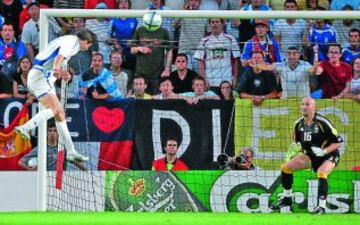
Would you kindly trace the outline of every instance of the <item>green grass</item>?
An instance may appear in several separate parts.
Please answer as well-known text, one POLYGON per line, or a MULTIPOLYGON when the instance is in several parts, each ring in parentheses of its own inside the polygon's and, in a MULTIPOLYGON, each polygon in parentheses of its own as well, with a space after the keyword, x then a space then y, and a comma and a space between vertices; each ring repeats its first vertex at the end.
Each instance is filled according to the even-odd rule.
POLYGON ((248 225, 252 224, 267 225, 279 225, 283 224, 290 225, 352 225, 360 224, 360 215, 356 214, 332 214, 322 215, 300 214, 281 214, 277 213, 267 214, 254 214, 232 213, 128 213, 120 212, 86 213, 68 213, 48 212, 44 213, 34 212, 26 213, 0 213, 0 225, 43 225, 47 224, 52 225, 105 225, 109 224, 140 225, 224 225, 248 225))

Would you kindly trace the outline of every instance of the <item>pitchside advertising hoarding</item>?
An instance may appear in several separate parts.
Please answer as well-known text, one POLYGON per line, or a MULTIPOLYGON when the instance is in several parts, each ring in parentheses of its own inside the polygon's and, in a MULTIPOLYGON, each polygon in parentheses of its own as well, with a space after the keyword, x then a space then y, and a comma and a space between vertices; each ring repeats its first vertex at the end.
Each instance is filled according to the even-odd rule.
MULTIPOLYGON (((282 190, 278 171, 260 171, 197 171, 175 172, 132 171, 122 172, 107 172, 105 198, 105 211, 140 211, 144 212, 199 211, 222 212, 271 213, 269 206, 281 196, 282 190)), ((328 201, 326 209, 326 213, 360 213, 360 173, 349 171, 334 171, 329 179, 329 187, 328 201)), ((317 204, 317 193, 318 183, 314 173, 307 171, 294 173, 294 183, 293 187, 294 199, 293 212, 311 212, 317 204)), ((288 213, 290 208, 283 208, 282 213, 288 213)))
MULTIPOLYGON (((69 100, 67 106, 67 121, 73 139, 80 147, 79 152, 91 152, 91 164, 88 169, 112 170, 123 169, 149 170, 153 160, 164 156, 163 147, 166 136, 176 136, 179 140, 178 157, 188 165, 191 170, 198 170, 217 169, 216 159, 220 153, 225 152, 230 155, 234 155, 242 146, 252 146, 255 152, 255 164, 264 169, 276 170, 282 162, 291 141, 291 134, 294 123, 300 114, 301 99, 274 100, 264 101, 261 107, 254 107, 250 101, 237 99, 235 103, 231 101, 204 100, 194 105, 190 105, 181 100, 169 100, 137 101, 125 100, 112 104, 100 101, 91 101, 69 100)), ((341 159, 337 169, 351 170, 355 166, 360 165, 359 143, 360 105, 352 100, 317 100, 318 112, 331 120, 335 125, 344 142, 340 150, 341 159)), ((21 109, 23 102, 13 99, 4 100, 0 99, 0 128, 7 127, 21 109)), ((30 117, 37 112, 37 103, 30 106, 30 117)), ((9 146, 11 142, 0 143, 0 146, 9 146)), ((0 161, 6 158, 6 154, 1 154, 0 161)))

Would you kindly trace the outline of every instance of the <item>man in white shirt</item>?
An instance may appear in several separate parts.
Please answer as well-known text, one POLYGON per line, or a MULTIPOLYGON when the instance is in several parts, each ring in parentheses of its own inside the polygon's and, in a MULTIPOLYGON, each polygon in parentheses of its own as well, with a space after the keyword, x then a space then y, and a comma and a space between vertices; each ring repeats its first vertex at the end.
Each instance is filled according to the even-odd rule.
POLYGON ((235 38, 231 35, 226 34, 223 32, 224 26, 224 20, 219 18, 211 18, 209 21, 211 28, 211 34, 203 38, 194 54, 194 58, 198 60, 199 66, 199 72, 200 76, 204 77, 209 83, 211 87, 218 87, 221 82, 225 80, 232 82, 233 87, 235 87, 237 79, 238 71, 237 67, 238 59, 241 55, 240 50, 235 38))
MULTIPOLYGON (((275 22, 274 27, 273 33, 275 38, 279 44, 280 46, 281 52, 284 53, 289 47, 294 46, 298 48, 299 50, 301 47, 301 43, 302 37, 306 30, 306 21, 302 19, 280 19, 275 22)), ((286 0, 284 4, 284 10, 287 11, 297 11, 298 9, 297 3, 296 0, 286 0)))

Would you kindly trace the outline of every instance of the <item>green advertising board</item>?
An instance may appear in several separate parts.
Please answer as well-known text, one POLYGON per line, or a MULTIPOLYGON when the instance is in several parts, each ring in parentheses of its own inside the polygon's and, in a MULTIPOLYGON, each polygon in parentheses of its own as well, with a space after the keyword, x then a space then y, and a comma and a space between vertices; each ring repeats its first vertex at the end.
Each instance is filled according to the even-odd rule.
MULTIPOLYGON (((253 106, 252 101, 236 99, 235 122, 235 136, 234 134, 235 149, 237 150, 244 146, 250 146, 254 147, 255 153, 256 164, 265 169, 278 169, 285 156, 288 147, 291 143, 291 134, 295 121, 301 116, 300 111, 301 99, 273 100, 264 101, 260 107, 253 106)), ((334 124, 338 132, 342 137, 344 141, 344 146, 340 149, 341 159, 337 169, 343 169, 350 170, 355 166, 360 164, 360 156, 359 152, 360 146, 360 104, 351 100, 317 100, 317 112, 331 120, 334 124)))
MULTIPOLYGON (((268 213, 272 212, 269 206, 280 198, 282 191, 280 180, 280 171, 275 171, 257 170, 253 171, 202 171, 170 172, 138 171, 114 172, 108 171, 106 178, 106 206, 105 210, 110 211, 195 211, 261 213, 268 213)), ((360 173, 351 171, 334 171, 329 178, 329 192, 328 196, 327 213, 360 213, 360 173)), ((294 199, 293 212, 305 212, 312 211, 317 204, 317 179, 312 171, 302 171, 294 174, 294 183, 293 187, 294 199)), ((290 209, 284 208, 282 212, 288 212, 290 209)))

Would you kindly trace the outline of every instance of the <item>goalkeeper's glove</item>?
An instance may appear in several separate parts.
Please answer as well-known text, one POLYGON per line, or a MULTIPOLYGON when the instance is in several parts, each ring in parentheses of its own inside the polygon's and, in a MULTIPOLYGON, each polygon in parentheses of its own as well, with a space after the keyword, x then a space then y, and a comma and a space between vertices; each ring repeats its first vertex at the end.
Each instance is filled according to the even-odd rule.
POLYGON ((301 153, 301 145, 298 141, 298 143, 291 143, 286 154, 285 159, 286 162, 293 158, 300 153, 301 153))
POLYGON ((315 155, 319 157, 322 157, 327 154, 326 150, 323 149, 318 147, 311 147, 312 150, 315 155))

